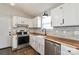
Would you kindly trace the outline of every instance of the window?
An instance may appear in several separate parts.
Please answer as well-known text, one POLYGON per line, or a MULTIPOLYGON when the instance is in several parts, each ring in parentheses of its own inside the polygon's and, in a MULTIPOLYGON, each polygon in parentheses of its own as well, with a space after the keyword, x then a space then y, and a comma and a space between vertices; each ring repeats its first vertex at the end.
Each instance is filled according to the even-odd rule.
POLYGON ((42 19, 42 28, 49 29, 53 29, 51 21, 51 16, 43 16, 42 19))

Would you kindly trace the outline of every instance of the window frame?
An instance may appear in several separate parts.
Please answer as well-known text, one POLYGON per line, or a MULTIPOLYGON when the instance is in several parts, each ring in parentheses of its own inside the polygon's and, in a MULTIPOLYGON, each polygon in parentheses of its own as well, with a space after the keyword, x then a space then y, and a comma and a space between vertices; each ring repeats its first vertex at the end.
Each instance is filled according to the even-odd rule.
MULTIPOLYGON (((50 22, 51 23, 43 23, 43 17, 42 15, 41 22, 41 28, 44 29, 53 29, 52 24, 52 19, 50 18, 51 19, 50 22), (50 24, 50 27, 48 28, 43 28, 43 25, 45 24, 50 24)), ((51 17, 52 16, 48 16, 46 17, 51 17)))

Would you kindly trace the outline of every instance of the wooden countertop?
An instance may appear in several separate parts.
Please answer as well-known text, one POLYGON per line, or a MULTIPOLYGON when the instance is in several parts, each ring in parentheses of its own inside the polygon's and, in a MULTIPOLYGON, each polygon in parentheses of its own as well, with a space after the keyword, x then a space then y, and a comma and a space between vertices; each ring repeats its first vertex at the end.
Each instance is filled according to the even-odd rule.
POLYGON ((40 33, 30 32, 30 34, 35 35, 40 35, 45 36, 45 35, 40 33))
MULTIPOLYGON (((62 38, 55 36, 51 35, 53 36, 50 35, 47 35, 45 39, 47 39, 47 40, 51 41, 64 45, 74 48, 79 50, 79 41, 66 38, 62 38)), ((33 32, 30 34, 35 35, 41 35, 46 36, 44 34, 38 33, 33 33, 33 32)))

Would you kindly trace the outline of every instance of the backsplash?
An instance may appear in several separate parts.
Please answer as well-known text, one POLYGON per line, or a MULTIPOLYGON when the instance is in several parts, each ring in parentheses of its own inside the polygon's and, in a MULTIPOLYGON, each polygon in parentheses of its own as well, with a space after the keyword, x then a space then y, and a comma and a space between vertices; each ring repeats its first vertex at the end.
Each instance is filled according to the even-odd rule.
MULTIPOLYGON (((49 35, 53 35, 64 38, 69 38, 75 40, 79 40, 79 27, 54 27, 54 29, 51 29, 47 30, 47 34, 49 35)), ((41 31, 43 30, 39 29, 32 29, 32 32, 45 33, 41 31)))

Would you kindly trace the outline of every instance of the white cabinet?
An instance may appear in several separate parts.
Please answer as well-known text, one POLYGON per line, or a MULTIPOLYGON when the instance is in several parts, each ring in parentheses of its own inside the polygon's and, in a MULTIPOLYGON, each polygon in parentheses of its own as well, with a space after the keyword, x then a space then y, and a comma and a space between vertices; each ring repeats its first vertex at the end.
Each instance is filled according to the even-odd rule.
POLYGON ((31 35, 30 36, 30 40, 29 44, 34 48, 35 48, 35 36, 31 35))
POLYGON ((17 24, 25 24, 30 26, 28 27, 33 27, 32 21, 33 23, 32 19, 21 17, 17 16, 13 16, 12 23, 13 23, 13 27, 16 27, 17 24))
POLYGON ((51 17, 52 21, 52 26, 62 26, 63 24, 64 17, 63 19, 64 15, 63 14, 63 5, 60 6, 52 10, 51 11, 51 15, 52 19, 51 17))
POLYGON ((78 8, 79 4, 73 3, 66 3, 56 8, 51 10, 52 22, 53 26, 74 26, 79 25, 78 21, 79 22, 78 18, 79 20, 79 15, 78 17, 79 13, 79 6, 78 8))
POLYGON ((14 28, 15 27, 16 27, 17 24, 26 24, 25 18, 17 16, 13 16, 12 23, 14 28))
POLYGON ((41 17, 36 17, 34 18, 33 19, 33 27, 39 27, 40 29, 41 25, 41 17))
POLYGON ((29 44, 39 53, 43 55, 44 55, 44 45, 45 47, 44 43, 45 45, 44 41, 44 37, 42 36, 38 36, 30 35, 30 43, 29 44))
POLYGON ((37 41, 36 39, 37 47, 38 47, 37 50, 40 54, 44 55, 44 52, 45 48, 44 50, 45 43, 45 39, 44 38, 46 37, 42 36, 37 36, 37 41))
POLYGON ((33 21, 33 27, 37 27, 37 18, 34 18, 33 21))
POLYGON ((74 48, 62 45, 61 46, 61 55, 79 55, 79 50, 78 50, 74 48))
POLYGON ((63 11, 64 15, 64 26, 70 26, 75 25, 79 25, 79 24, 76 23, 78 23, 77 20, 77 13, 79 10, 77 10, 77 8, 78 4, 72 3, 68 3, 63 5, 64 13, 63 11))
POLYGON ((16 49, 18 47, 17 44, 18 46, 17 41, 17 35, 13 35, 12 40, 12 49, 16 49))
POLYGON ((25 23, 29 25, 29 27, 33 27, 33 20, 31 19, 26 19, 25 21, 27 22, 25 23))

